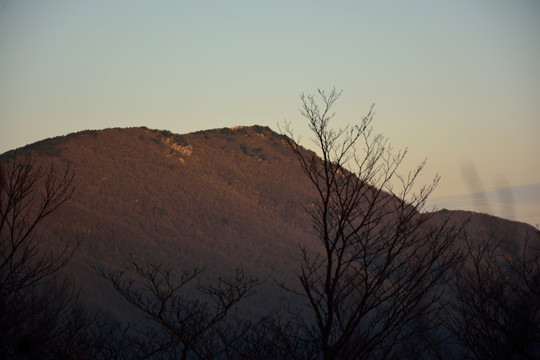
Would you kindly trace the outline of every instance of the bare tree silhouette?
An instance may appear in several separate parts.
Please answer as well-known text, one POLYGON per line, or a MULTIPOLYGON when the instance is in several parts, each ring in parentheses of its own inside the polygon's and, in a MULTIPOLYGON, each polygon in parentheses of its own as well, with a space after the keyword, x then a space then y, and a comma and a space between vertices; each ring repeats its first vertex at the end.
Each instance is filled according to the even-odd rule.
POLYGON ((483 234, 479 237, 465 237, 466 259, 458 269, 457 276, 449 283, 453 296, 446 301, 443 321, 460 348, 455 356, 462 359, 537 359, 540 355, 540 249, 529 242, 534 234, 529 233, 524 241, 522 254, 518 256, 511 256, 492 235, 483 234))
POLYGON ((215 284, 196 287, 201 298, 197 298, 193 291, 184 291, 203 270, 197 269, 185 272, 178 276, 169 268, 154 264, 146 266, 141 265, 131 256, 129 260, 129 266, 121 270, 109 271, 96 268, 98 274, 111 282, 116 291, 143 313, 156 327, 148 326, 141 333, 146 348, 144 357, 161 357, 177 359, 235 358, 233 348, 240 349, 247 344, 238 343, 243 334, 250 329, 251 323, 238 321, 233 328, 230 322, 231 314, 240 301, 254 294, 254 289, 260 282, 256 279, 250 278, 238 269, 230 278, 219 278, 215 284))
POLYGON ((386 139, 380 135, 373 135, 371 125, 373 115, 372 110, 356 125, 337 130, 331 129, 332 107, 342 94, 334 89, 328 93, 319 90, 318 97, 302 95, 302 114, 307 120, 320 156, 305 151, 295 142, 293 132, 287 123, 285 133, 290 136, 288 142, 317 193, 317 199, 306 211, 310 214, 321 245, 321 252, 313 253, 302 247, 303 262, 298 276, 302 288, 291 290, 307 299, 315 322, 304 320, 303 329, 304 339, 317 347, 321 359, 384 359, 416 356, 413 352, 422 350, 419 342, 414 348, 410 343, 417 333, 430 327, 430 322, 424 321, 438 309, 437 303, 441 295, 441 285, 459 258, 459 253, 453 247, 458 231, 448 225, 448 219, 441 224, 431 224, 429 216, 421 212, 427 198, 437 185, 438 176, 432 183, 413 193, 415 181, 424 167, 424 162, 406 176, 399 176, 398 169, 407 152, 394 152, 386 139), (397 183, 400 191, 394 190, 397 183))
MULTIPOLYGON (((63 284, 55 284, 54 274, 66 265, 78 245, 70 241, 58 252, 52 251, 38 241, 34 234, 41 222, 69 199, 73 191, 73 174, 69 168, 61 169, 53 165, 43 166, 30 154, 19 156, 16 152, 9 160, 2 159, 0 163, 0 353, 13 358, 37 346, 41 341, 50 344, 65 333, 60 330, 63 325, 58 315, 58 304, 65 304, 76 296, 63 284)), ((68 310, 64 309, 67 317, 68 310)))

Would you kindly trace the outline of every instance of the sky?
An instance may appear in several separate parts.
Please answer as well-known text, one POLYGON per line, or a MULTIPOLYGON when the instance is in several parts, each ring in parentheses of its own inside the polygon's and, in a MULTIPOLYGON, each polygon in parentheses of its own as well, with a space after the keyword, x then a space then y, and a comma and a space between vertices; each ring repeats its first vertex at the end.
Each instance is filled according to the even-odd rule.
POLYGON ((275 130, 287 120, 306 146, 313 148, 306 122, 299 113, 301 93, 314 94, 319 89, 344 89, 335 109, 334 127, 357 123, 375 103, 374 131, 385 135, 396 149, 409 149, 403 169, 409 169, 428 158, 421 181, 427 182, 438 173, 442 178, 428 205, 480 211, 540 225, 540 40, 540 1, 532 0, 293 1, 272 1, 90 0, 0 0, 0 153, 46 138, 88 129, 141 126, 181 133, 239 125, 266 125, 275 130))

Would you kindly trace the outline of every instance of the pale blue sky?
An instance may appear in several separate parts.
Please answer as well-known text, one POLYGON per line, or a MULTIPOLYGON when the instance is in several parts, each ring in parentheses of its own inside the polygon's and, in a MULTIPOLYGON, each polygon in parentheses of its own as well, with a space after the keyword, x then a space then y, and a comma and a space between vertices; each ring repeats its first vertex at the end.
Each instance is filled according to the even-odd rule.
MULTIPOLYGON (((258 124, 273 127, 287 119, 306 140, 309 136, 298 112, 300 93, 334 86, 345 91, 336 106, 336 126, 356 121, 376 103, 375 129, 385 134, 397 148, 409 147, 408 168, 427 157, 426 180, 437 172, 443 177, 434 198, 478 192, 478 180, 473 187, 469 176, 471 167, 484 190, 540 183, 540 0, 368 1, 257 1, 9 0, 0 10, 0 153, 45 138, 81 130, 142 125, 182 133, 211 128, 258 124)), ((524 219, 516 204, 516 218, 524 219)))

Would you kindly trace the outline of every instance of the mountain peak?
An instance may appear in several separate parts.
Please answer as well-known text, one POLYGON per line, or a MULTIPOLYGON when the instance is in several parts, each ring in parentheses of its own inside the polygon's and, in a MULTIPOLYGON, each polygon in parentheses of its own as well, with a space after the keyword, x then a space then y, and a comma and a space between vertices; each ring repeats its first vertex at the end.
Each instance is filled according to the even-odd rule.
MULTIPOLYGON (((89 269, 93 267, 116 268, 129 253, 146 263, 157 263, 182 269, 207 268, 200 280, 215 279, 233 269, 240 268, 248 270, 253 276, 267 281, 254 300, 254 312, 288 303, 290 298, 282 294, 271 278, 286 282, 293 281, 301 256, 297 245, 305 246, 310 252, 321 246, 313 229, 312 219, 305 211, 313 206, 316 195, 285 137, 266 127, 256 125, 206 130, 181 135, 165 130, 149 129, 145 127, 87 130, 34 143, 18 150, 34 152, 40 161, 68 164, 74 172, 75 194, 36 233, 41 243, 59 247, 65 241, 77 241, 81 244, 68 269, 76 283, 85 283, 85 298, 94 300, 102 310, 117 306, 108 302, 108 291, 89 269)), ((493 218, 488 222, 478 222, 479 232, 494 221, 501 227, 502 221, 493 218)))

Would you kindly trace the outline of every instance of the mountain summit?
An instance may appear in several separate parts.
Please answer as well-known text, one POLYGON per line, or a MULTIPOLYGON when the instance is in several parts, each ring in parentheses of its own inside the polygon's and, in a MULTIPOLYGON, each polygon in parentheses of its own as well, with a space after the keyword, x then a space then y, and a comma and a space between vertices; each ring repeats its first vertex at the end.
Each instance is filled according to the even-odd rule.
POLYGON ((217 129, 182 135, 144 128, 110 129, 98 131, 84 131, 31 144, 20 151, 33 151, 40 160, 69 164, 75 175, 75 192, 72 198, 39 229, 39 236, 50 245, 72 240, 80 242, 79 248, 70 265, 70 273, 75 283, 83 285, 89 299, 100 307, 115 307, 106 301, 112 289, 94 274, 92 267, 119 268, 130 254, 144 263, 158 263, 184 270, 205 268, 200 280, 211 280, 236 268, 244 269, 252 275, 266 281, 262 291, 269 302, 278 303, 279 297, 273 279, 288 279, 295 273, 299 258, 298 243, 315 245, 310 219, 302 208, 310 205, 312 194, 305 177, 283 137, 266 127, 254 126, 217 129))
MULTIPOLYGON (((128 256, 132 255, 142 263, 157 263, 183 270, 204 269, 199 281, 211 281, 238 268, 265 282, 250 301, 248 312, 260 314, 278 306, 290 303, 291 294, 281 291, 277 283, 297 284, 296 276, 301 258, 299 244, 315 250, 319 245, 311 220, 304 210, 311 206, 315 197, 312 187, 283 136, 266 127, 254 126, 217 129, 182 135, 142 127, 81 132, 41 141, 25 147, 18 152, 32 152, 42 161, 69 165, 75 174, 73 197, 41 226, 36 234, 45 243, 54 247, 68 241, 78 241, 80 245, 68 268, 69 277, 77 284, 83 284, 83 299, 95 308, 113 311, 121 318, 126 318, 125 310, 109 283, 95 275, 93 268, 122 268, 128 256)), ((471 216, 471 229, 479 232, 496 229, 501 237, 514 234, 523 234, 530 228, 525 225, 485 215, 455 212, 460 220, 471 216)), ((446 216, 440 211, 434 218, 446 216)), ((2 157, 9 157, 14 153, 8 152, 2 157)))

